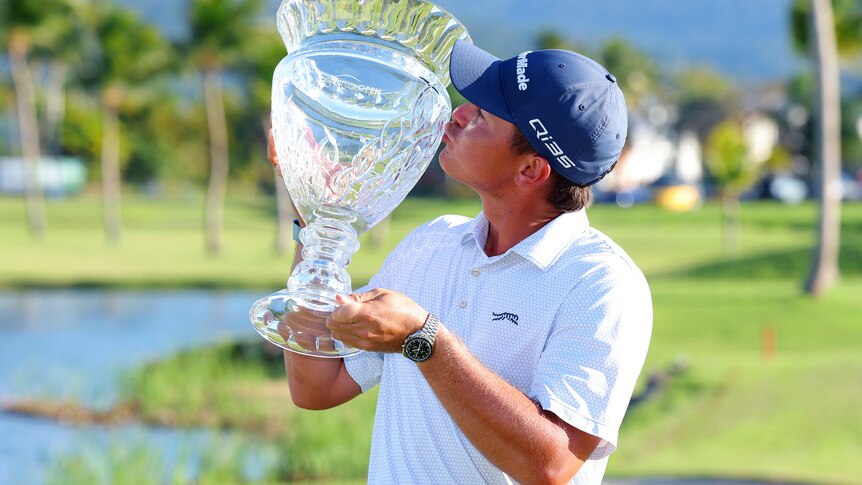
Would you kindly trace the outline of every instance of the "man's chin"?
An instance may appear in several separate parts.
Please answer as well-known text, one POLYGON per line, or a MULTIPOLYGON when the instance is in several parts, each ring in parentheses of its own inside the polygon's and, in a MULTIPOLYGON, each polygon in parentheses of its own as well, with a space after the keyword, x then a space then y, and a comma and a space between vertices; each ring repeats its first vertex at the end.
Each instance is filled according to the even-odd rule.
POLYGON ((447 145, 440 152, 438 158, 439 164, 441 168, 446 174, 451 176, 450 171, 449 173, 448 167, 451 162, 449 150, 447 145))

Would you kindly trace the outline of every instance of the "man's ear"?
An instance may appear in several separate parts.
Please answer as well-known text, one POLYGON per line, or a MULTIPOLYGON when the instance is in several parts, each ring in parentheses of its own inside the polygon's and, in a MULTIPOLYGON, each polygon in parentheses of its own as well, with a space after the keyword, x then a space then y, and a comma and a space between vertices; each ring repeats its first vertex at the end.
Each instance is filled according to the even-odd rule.
POLYGON ((520 163, 520 169, 516 178, 517 184, 525 186, 537 186, 543 184, 551 175, 551 168, 547 160, 543 157, 535 153, 524 154, 520 163))

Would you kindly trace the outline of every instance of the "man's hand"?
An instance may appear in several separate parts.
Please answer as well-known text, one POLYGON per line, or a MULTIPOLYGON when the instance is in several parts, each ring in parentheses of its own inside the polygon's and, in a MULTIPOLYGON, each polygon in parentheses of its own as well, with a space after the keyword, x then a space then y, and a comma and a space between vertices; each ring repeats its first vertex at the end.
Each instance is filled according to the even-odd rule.
MULTIPOLYGON (((275 146, 274 137, 272 128, 268 129, 267 151, 267 155, 269 160, 279 177, 283 177, 279 164, 278 158, 275 146)), ((300 223, 300 226, 305 227, 305 222, 296 207, 296 205, 293 200, 293 196, 289 194, 291 203, 291 207, 293 211, 300 223)))
POLYGON ((352 294, 346 297, 338 296, 338 301, 341 305, 337 307, 326 323, 334 338, 340 340, 346 344, 364 350, 379 352, 400 353, 402 344, 406 337, 422 328, 429 313, 410 298, 398 292, 382 289, 375 289, 365 293, 352 294))
MULTIPOLYGON (((292 339, 304 349, 310 351, 320 350, 329 351, 335 351, 334 344, 329 338, 330 332, 326 326, 326 318, 300 306, 297 311, 286 313, 283 320, 278 323, 277 328, 278 333, 286 340, 292 339)), ((269 311, 264 316, 264 321, 268 323, 273 317, 269 311)))
POLYGON ((278 158, 275 146, 274 139, 273 129, 271 127, 268 131, 267 150, 267 155, 270 162, 276 170, 280 177, 281 173, 279 166, 278 158))

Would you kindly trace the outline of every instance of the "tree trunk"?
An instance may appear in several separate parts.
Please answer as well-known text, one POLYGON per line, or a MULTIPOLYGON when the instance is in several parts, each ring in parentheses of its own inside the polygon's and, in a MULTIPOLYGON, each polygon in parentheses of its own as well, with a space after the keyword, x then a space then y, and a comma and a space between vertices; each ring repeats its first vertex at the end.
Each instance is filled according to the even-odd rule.
POLYGON ((741 229, 739 217, 739 199, 738 195, 725 193, 721 197, 722 230, 723 250, 725 256, 735 256, 739 254, 740 250, 741 229))
POLYGON ((811 19, 812 58, 816 76, 816 113, 814 136, 815 161, 818 167, 820 209, 819 213, 818 240, 813 256, 812 267, 805 283, 805 292, 815 296, 823 295, 839 278, 838 264, 840 233, 841 192, 840 173, 841 160, 840 147, 840 87, 838 57, 831 0, 812 0, 811 19))
POLYGON ((61 134, 60 131, 65 115, 65 95, 66 65, 61 62, 56 61, 50 63, 49 74, 45 98, 45 123, 44 138, 45 152, 54 155, 60 155, 61 134))
POLYGON ((32 238, 41 239, 44 235, 47 225, 44 198, 39 179, 39 161, 41 157, 38 122, 37 122, 33 81, 26 58, 26 48, 19 46, 10 38, 9 62, 15 88, 22 152, 26 168, 25 173, 25 197, 29 231, 32 238))
POLYGON ((119 94, 108 91, 105 95, 102 112, 103 129, 102 148, 102 196, 103 222, 106 238, 109 244, 114 245, 118 244, 121 238, 122 229, 121 214, 121 180, 119 162, 120 143, 119 136, 119 118, 118 111, 119 99, 111 99, 119 94))
POLYGON ((221 72, 218 68, 204 71, 204 87, 206 110, 210 142, 210 179, 206 197, 205 220, 206 244, 207 251, 212 255, 219 255, 223 248, 222 236, 223 228, 223 210, 229 169, 228 150, 228 135, 224 104, 221 72))

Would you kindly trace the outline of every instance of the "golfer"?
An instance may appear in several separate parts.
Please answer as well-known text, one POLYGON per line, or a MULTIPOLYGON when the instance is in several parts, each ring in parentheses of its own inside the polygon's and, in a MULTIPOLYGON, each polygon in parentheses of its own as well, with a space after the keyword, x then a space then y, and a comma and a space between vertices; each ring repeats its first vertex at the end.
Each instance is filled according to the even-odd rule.
POLYGON ((450 69, 454 86, 469 102, 457 108, 446 126, 439 162, 447 174, 477 192, 483 208, 475 218, 445 215, 416 228, 392 252, 367 287, 340 300, 327 323, 333 337, 367 352, 341 359, 324 359, 284 352, 292 401, 302 408, 327 410, 380 385, 367 482, 375 484, 418 484, 545 483, 600 484, 610 456, 618 446, 618 431, 648 349, 652 323, 652 304, 646 279, 625 252, 605 235, 590 226, 586 212, 591 200, 591 186, 612 170, 621 153, 628 129, 624 97, 613 75, 591 59, 565 50, 540 50, 503 60, 460 40, 452 51, 450 69))

